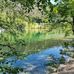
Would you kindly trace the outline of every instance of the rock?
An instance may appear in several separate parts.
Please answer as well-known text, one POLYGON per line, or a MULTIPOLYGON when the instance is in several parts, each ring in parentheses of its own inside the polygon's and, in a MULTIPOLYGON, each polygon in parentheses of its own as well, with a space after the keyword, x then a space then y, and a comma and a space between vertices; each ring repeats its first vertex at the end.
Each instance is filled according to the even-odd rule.
POLYGON ((70 64, 74 64, 74 59, 71 58, 68 62, 70 64))
POLYGON ((74 59, 73 58, 69 58, 69 60, 64 64, 60 64, 58 68, 57 72, 51 74, 74 74, 74 59))
POLYGON ((58 67, 58 71, 63 71, 66 66, 67 65, 62 64, 58 67))
POLYGON ((58 70, 56 68, 49 66, 48 65, 47 70, 51 73, 56 72, 58 70))
POLYGON ((31 74, 28 72, 20 72, 17 74, 31 74))
POLYGON ((58 73, 56 74, 74 74, 74 59, 71 58, 66 64, 60 64, 60 66, 58 68, 58 73))
POLYGON ((58 74, 74 74, 74 69, 73 71, 69 71, 63 72, 65 71, 57 73, 58 74))

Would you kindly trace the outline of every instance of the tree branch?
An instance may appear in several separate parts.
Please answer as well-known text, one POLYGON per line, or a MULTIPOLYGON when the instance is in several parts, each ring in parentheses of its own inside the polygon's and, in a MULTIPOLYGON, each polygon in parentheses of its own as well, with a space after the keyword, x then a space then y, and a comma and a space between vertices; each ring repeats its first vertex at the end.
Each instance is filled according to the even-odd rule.
POLYGON ((3 46, 8 47, 11 49, 16 50, 15 48, 8 44, 0 44, 0 46, 1 46, 5 47, 3 46))

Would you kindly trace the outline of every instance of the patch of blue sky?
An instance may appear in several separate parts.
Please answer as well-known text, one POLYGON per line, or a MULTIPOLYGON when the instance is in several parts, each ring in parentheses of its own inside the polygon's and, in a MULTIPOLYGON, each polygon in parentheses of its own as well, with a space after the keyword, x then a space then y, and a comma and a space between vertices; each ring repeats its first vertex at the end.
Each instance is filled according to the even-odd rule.
POLYGON ((60 4, 59 3, 63 0, 56 0, 58 1, 52 0, 49 1, 54 5, 60 4))

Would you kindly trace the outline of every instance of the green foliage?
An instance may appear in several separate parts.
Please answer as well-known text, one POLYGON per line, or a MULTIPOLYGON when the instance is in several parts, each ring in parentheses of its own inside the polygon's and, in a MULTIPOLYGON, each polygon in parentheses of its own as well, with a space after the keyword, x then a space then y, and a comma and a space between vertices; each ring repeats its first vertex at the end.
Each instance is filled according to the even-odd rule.
POLYGON ((60 64, 64 64, 65 62, 65 58, 62 56, 59 61, 60 61, 60 64))
MULTIPOLYGON (((0 61, 2 61, 11 56, 12 56, 16 55, 18 59, 23 59, 23 57, 29 54, 31 54, 41 50, 42 49, 46 48, 52 45, 52 43, 57 44, 57 42, 52 41, 52 40, 48 42, 49 41, 45 39, 48 39, 52 38, 56 39, 58 35, 58 38, 60 34, 67 36, 71 34, 72 34, 73 26, 72 28, 73 24, 74 10, 74 0, 63 0, 63 2, 56 5, 54 5, 49 1, 51 0, 37 0, 39 1, 33 0, 0 0, 0 30, 1 28, 0 37, 0 61), (32 12, 37 6, 39 12, 40 11, 42 14, 41 16, 42 18, 40 18, 35 15, 35 17, 30 16, 32 15, 34 14, 29 15, 31 14, 29 13, 32 12), (46 27, 45 25, 43 25, 39 24, 41 23, 45 23, 43 24, 47 23, 46 27), (42 16, 42 15, 45 16, 43 18, 42 16), (32 21, 35 20, 36 22, 32 21), (38 43, 36 42, 39 41, 38 43), (54 34, 56 35, 53 35, 54 34)), ((15 69, 9 68, 11 67, 6 65, 1 68, 1 69, 3 72, 7 71, 14 73, 12 74, 16 74, 18 71, 18 69, 13 70, 15 69)), ((64 63, 64 59, 63 56, 60 60, 61 63, 64 63)), ((56 64, 52 64, 52 66, 56 66, 56 64)), ((35 10, 34 12, 36 12, 35 10)))
MULTIPOLYGON (((55 17, 59 18, 59 22, 57 19, 56 22, 60 24, 61 22, 65 23, 66 22, 70 23, 72 26, 72 30, 74 33, 74 24, 72 20, 71 19, 71 21, 66 19, 69 17, 72 19, 73 19, 74 15, 74 0, 63 0, 59 2, 59 3, 55 5, 54 3, 54 5, 49 1, 51 0, 42 0, 34 1, 36 0, 30 1, 31 0, 25 1, 27 0, 20 0, 22 1, 18 0, 14 0, 19 2, 23 5, 24 5, 25 8, 27 6, 27 9, 31 10, 35 7, 34 6, 38 7, 38 9, 43 13, 41 14, 45 14, 47 17, 49 21, 50 22, 55 23, 54 17, 55 17), (60 18, 56 15, 60 15, 61 17, 60 18), (26 4, 27 4, 28 5, 26 5, 26 4), (61 20, 61 18, 62 18, 62 19, 61 20), (54 21, 53 22, 53 20, 54 20, 54 21)), ((55 0, 54 2, 56 2, 55 0)))
MULTIPOLYGON (((14 53, 10 52, 12 53, 10 54, 17 54, 16 50, 18 49, 21 50, 21 48, 20 47, 24 45, 25 47, 26 43, 29 43, 35 41, 40 41, 45 39, 49 39, 50 38, 49 34, 53 33, 52 34, 56 33, 54 34, 58 33, 59 35, 59 31, 62 31, 62 34, 64 30, 64 34, 65 32, 67 36, 68 35, 71 33, 71 25, 68 23, 65 24, 64 22, 63 26, 61 25, 58 26, 58 24, 56 25, 55 26, 53 22, 52 24, 54 25, 52 25, 48 22, 49 19, 53 21, 54 22, 56 17, 57 17, 56 15, 61 12, 61 8, 64 7, 62 8, 66 7, 64 5, 66 4, 62 5, 55 6, 50 3, 50 1, 48 2, 44 0, 41 0, 36 2, 38 6, 39 9, 42 8, 40 9, 44 8, 42 9, 46 11, 44 12, 43 10, 44 14, 46 12, 49 14, 45 15, 49 17, 48 18, 43 20, 44 21, 48 23, 48 24, 46 28, 49 27, 46 32, 46 30, 41 30, 44 29, 42 27, 44 26, 41 26, 38 24, 31 22, 31 21, 33 18, 28 17, 28 21, 26 18, 27 18, 24 13, 26 11, 23 8, 23 6, 20 4, 24 3, 24 7, 25 7, 29 9, 33 8, 33 7, 35 3, 34 2, 36 1, 32 0, 33 1, 29 0, 20 0, 22 1, 18 0, 13 2, 9 0, 0 0, 0 28, 5 30, 4 31, 4 33, 3 31, 0 35, 0 39, 1 37, 0 43, 6 47, 8 48, 6 49, 12 49, 12 51, 14 47, 15 51, 15 53, 13 52, 14 53), (39 30, 41 31, 36 32, 32 32, 32 29, 30 28, 35 28, 37 30, 36 28, 42 28, 42 29, 39 30), (27 29, 31 30, 27 33, 25 33, 29 30, 26 31, 27 27, 30 27, 27 29), (32 6, 32 7, 29 6, 33 5, 32 6), (48 26, 50 24, 51 26, 48 26), (52 11, 50 10, 53 9, 52 11), (50 17, 51 14, 51 19, 50 17), (51 33, 50 31, 51 29, 51 33)), ((64 17, 60 18, 62 17, 58 17, 58 19, 62 18, 61 19, 64 17)), ((63 10, 62 10, 63 12, 65 11, 63 10)), ((4 49, 6 48, 1 48, 4 49)), ((45 28, 45 26, 43 27, 45 28)), ((6 51, 5 53, 7 53, 6 51)))

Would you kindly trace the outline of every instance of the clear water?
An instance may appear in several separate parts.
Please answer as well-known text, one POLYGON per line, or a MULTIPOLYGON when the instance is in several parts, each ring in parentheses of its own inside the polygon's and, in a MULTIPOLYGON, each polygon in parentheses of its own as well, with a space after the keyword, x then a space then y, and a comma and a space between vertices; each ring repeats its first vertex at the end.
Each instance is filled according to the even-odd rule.
MULTIPOLYGON (((63 48, 64 47, 60 46, 55 47, 57 46, 50 48, 49 48, 42 51, 36 54, 32 54, 27 56, 25 60, 25 58, 22 60, 16 58, 16 56, 13 56, 5 60, 6 61, 2 64, 1 65, 7 64, 8 65, 14 68, 21 68, 25 71, 29 72, 31 74, 46 74, 46 64, 49 63, 54 62, 58 62, 58 59, 61 57, 60 50, 63 50, 63 48), (53 62, 53 59, 48 57, 50 56, 50 55, 54 57, 55 60, 53 62)), ((68 57, 69 56, 65 56, 66 60, 68 57)))

